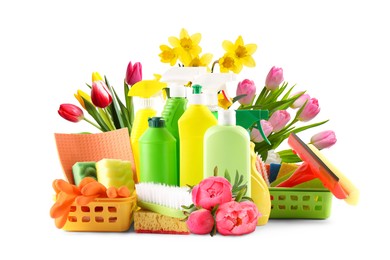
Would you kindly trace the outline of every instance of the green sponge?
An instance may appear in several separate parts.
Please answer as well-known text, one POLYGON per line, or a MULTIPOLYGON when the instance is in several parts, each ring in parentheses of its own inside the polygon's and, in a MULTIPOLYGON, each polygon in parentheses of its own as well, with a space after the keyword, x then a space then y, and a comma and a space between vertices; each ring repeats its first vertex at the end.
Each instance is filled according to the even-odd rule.
POLYGON ((76 162, 72 167, 72 171, 74 179, 75 185, 78 186, 81 180, 86 177, 91 177, 95 179, 97 179, 96 168, 96 162, 76 162))

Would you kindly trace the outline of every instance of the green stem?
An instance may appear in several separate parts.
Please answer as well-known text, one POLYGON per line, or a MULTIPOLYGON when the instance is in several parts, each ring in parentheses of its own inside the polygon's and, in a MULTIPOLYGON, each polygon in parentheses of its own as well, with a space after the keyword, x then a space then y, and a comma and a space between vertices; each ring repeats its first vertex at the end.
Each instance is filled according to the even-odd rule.
POLYGON ((211 73, 213 73, 215 65, 220 62, 218 61, 220 60, 217 60, 213 62, 211 70, 211 73))
POLYGON ((103 132, 102 128, 96 124, 84 117, 83 120, 84 120, 92 125, 97 128, 101 131, 103 132))
POLYGON ((104 109, 98 108, 99 113, 101 116, 103 120, 109 128, 111 130, 115 130, 114 126, 112 124, 110 119, 108 118, 107 113, 108 113, 106 109, 104 109))

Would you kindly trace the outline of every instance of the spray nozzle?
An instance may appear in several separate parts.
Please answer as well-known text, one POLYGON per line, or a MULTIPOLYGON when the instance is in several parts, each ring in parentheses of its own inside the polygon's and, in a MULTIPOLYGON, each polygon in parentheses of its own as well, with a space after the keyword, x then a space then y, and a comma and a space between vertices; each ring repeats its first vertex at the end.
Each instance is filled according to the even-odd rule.
POLYGON ((197 84, 195 85, 193 85, 192 88, 193 92, 191 93, 196 94, 201 94, 202 92, 202 86, 197 84))
POLYGON ((239 125, 246 129, 249 129, 253 124, 257 123, 257 128, 259 131, 264 140, 265 141, 270 145, 271 145, 270 141, 266 137, 261 125, 260 121, 264 119, 267 120, 269 117, 269 111, 267 110, 236 110, 236 125, 239 125))

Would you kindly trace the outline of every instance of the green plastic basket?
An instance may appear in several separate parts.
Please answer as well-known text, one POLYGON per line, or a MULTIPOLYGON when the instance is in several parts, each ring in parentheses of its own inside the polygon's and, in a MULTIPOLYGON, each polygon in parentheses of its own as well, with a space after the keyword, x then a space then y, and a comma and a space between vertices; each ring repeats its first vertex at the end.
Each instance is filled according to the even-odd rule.
POLYGON ((271 208, 270 219, 325 219, 329 217, 331 212, 332 199, 333 195, 328 189, 312 188, 282 188, 270 187, 269 189, 271 197, 271 208))

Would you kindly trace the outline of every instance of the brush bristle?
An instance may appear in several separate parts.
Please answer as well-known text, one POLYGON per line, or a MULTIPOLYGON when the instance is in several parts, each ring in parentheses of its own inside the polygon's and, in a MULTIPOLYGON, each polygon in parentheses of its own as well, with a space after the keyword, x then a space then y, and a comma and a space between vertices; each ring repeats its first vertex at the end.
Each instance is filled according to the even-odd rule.
POLYGON ((269 180, 265 166, 265 164, 263 160, 262 159, 261 155, 259 155, 256 151, 256 166, 257 170, 261 175, 269 188, 270 184, 269 180))
POLYGON ((137 199, 140 201, 151 203, 171 208, 180 210, 183 205, 188 206, 192 204, 192 199, 190 191, 189 193, 189 188, 184 187, 170 186, 165 184, 147 183, 139 183, 134 186, 136 187, 137 199))

